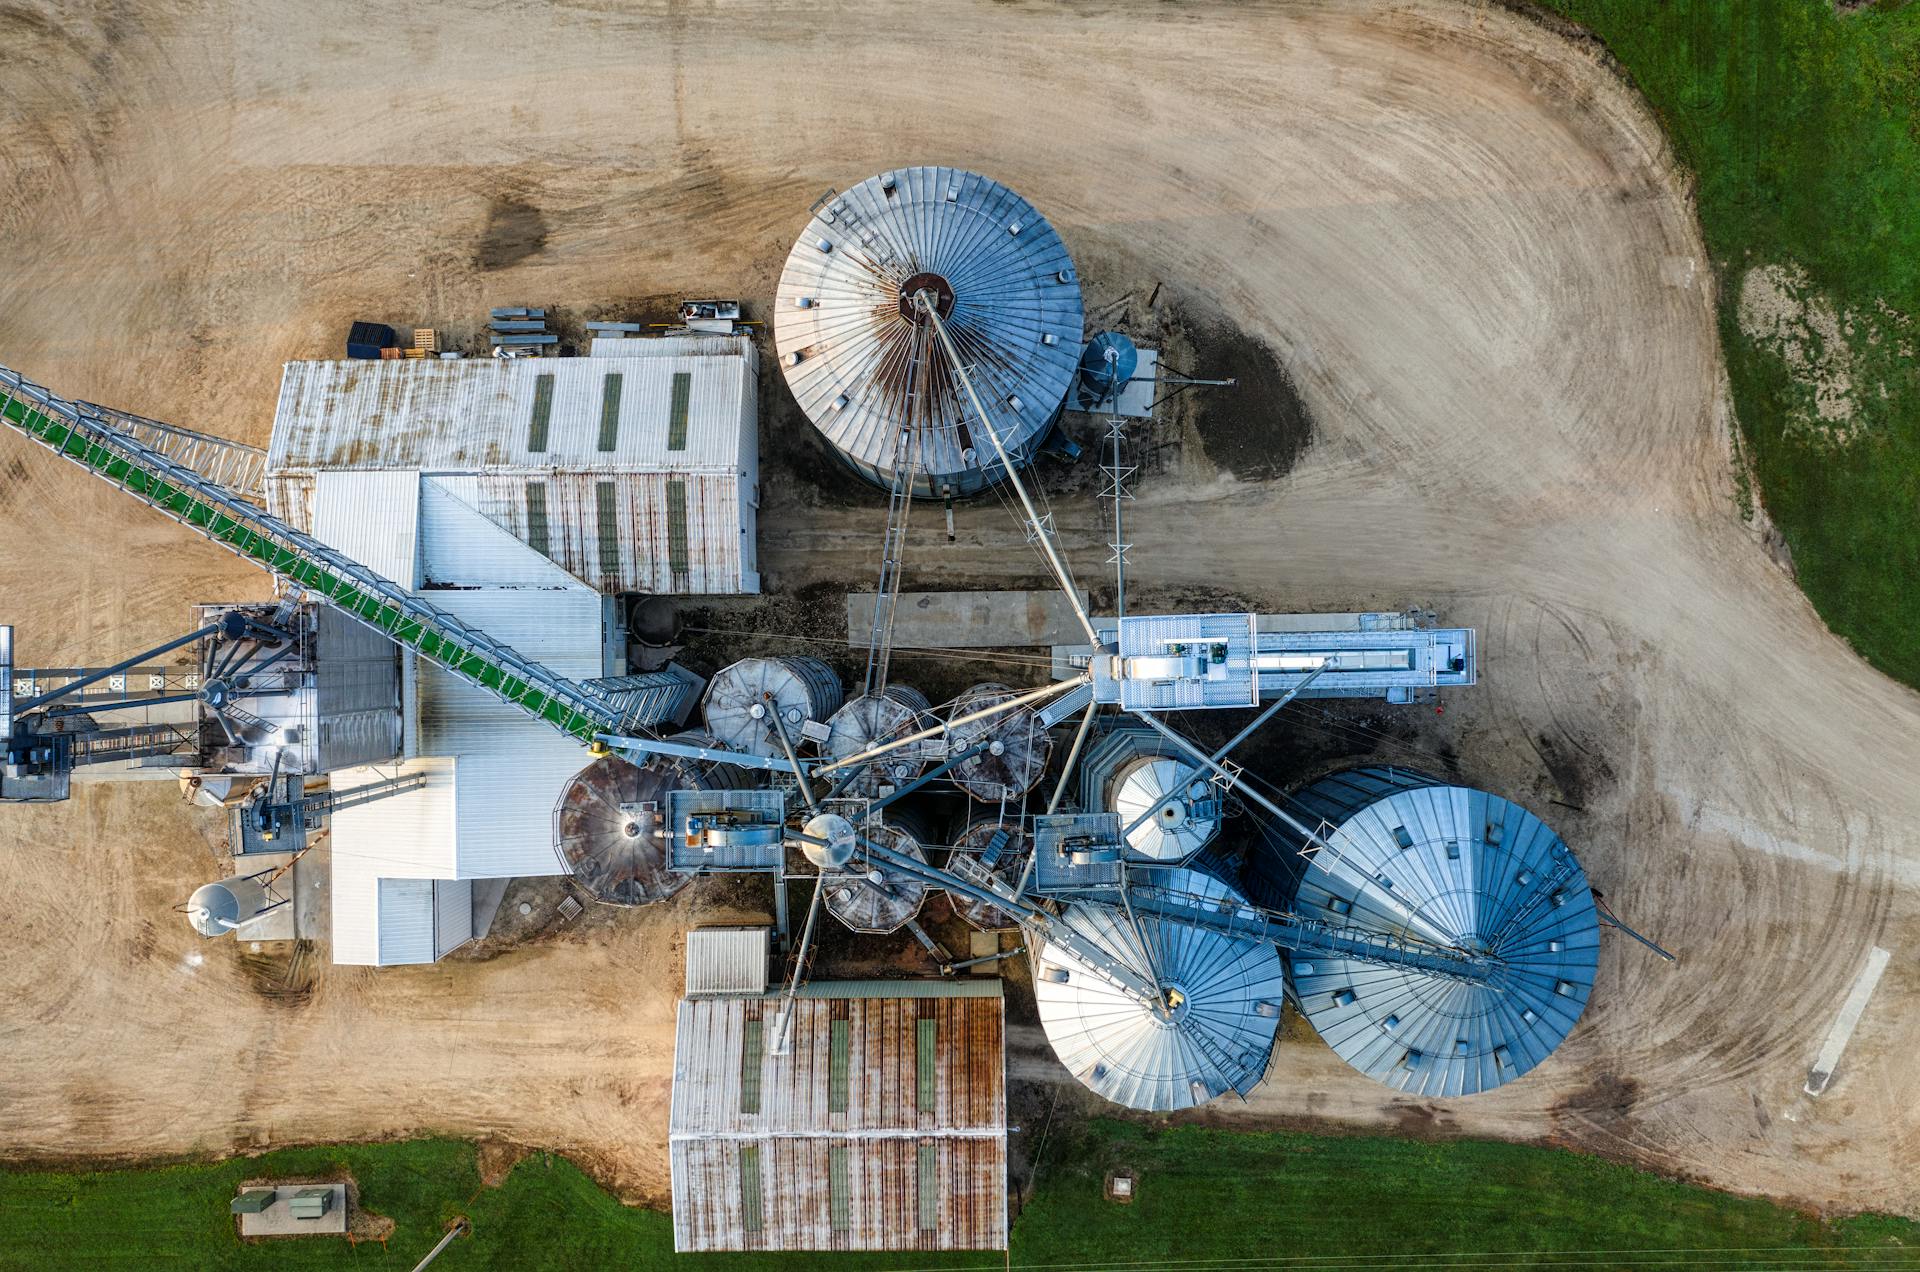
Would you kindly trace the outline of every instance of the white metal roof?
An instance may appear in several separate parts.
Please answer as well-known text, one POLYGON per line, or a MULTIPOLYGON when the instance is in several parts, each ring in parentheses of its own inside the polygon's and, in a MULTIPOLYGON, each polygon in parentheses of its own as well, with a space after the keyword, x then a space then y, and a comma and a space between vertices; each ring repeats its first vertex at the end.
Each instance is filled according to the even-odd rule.
POLYGON ((529 451, 529 424, 508 419, 521 405, 513 392, 535 393, 534 381, 460 382, 451 370, 480 362, 386 364, 424 379, 392 389, 396 402, 385 410, 412 419, 368 425, 353 400, 373 391, 360 370, 380 363, 289 363, 267 487, 271 509, 403 585, 448 583, 442 564, 450 528, 436 514, 448 497, 481 514, 505 535, 481 536, 499 549, 498 569, 511 562, 544 575, 525 549, 598 591, 691 594, 757 593, 758 423, 750 357, 722 356, 548 360, 553 388, 543 451, 529 451), (595 373, 611 367, 621 381, 613 452, 599 451, 607 377, 595 373), (691 377, 685 436, 668 436, 673 378, 691 377), (665 405, 646 399, 654 391, 668 395, 665 405))
POLYGON ((763 994, 767 991, 770 929, 763 927, 704 927, 690 930, 687 937, 685 973, 685 994, 690 997, 704 995, 763 994))
MULTIPOLYGON (((441 889, 438 910, 422 902, 422 889, 391 886, 397 880, 462 880, 566 873, 553 846, 551 810, 565 784, 588 758, 578 745, 432 664, 416 660, 411 678, 417 698, 415 736, 405 770, 429 773, 428 786, 335 814, 332 833, 334 961, 373 964, 410 961, 421 948, 447 949, 468 937, 457 935, 458 889, 441 889)), ((335 528, 356 552, 418 532, 421 591, 437 605, 567 676, 586 679, 604 675, 606 600, 449 493, 447 481, 369 470, 325 475, 314 485, 314 521, 335 528)), ((336 789, 350 788, 394 770, 343 770, 333 776, 336 789)), ((398 571, 404 558, 395 553, 386 564, 398 571)))
POLYGON ((757 390, 751 357, 711 355, 517 359, 295 361, 286 363, 268 457, 270 473, 362 468, 473 472, 507 469, 662 470, 736 469, 755 436, 740 425, 754 414, 757 390), (676 376, 690 375, 685 445, 674 450, 668 430, 676 376), (610 376, 619 376, 611 449, 601 450, 610 376), (536 449, 535 410, 543 379, 552 387, 543 444, 536 449))

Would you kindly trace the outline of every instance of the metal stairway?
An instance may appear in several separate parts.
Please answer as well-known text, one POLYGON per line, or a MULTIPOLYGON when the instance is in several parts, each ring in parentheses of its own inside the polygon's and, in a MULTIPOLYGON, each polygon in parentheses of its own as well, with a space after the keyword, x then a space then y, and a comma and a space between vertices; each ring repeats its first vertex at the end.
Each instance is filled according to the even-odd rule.
POLYGON ((577 684, 498 642, 256 506, 213 479, 144 441, 130 428, 103 418, 96 410, 61 398, 10 370, 0 366, 0 416, 7 425, 200 534, 259 565, 479 688, 584 744, 595 744, 596 734, 635 732, 612 706, 577 684))

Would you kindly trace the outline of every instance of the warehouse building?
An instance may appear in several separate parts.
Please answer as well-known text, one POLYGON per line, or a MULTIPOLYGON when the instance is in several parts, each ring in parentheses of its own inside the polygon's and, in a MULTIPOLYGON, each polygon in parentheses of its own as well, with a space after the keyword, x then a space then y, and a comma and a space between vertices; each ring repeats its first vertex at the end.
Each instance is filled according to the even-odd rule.
MULTIPOLYGON (((426 773, 426 786, 335 814, 331 833, 333 958, 336 963, 383 965, 431 962, 484 931, 508 878, 567 873, 553 846, 552 807, 583 759, 576 743, 429 661, 401 656, 402 754, 396 763, 337 771, 332 786, 342 792, 399 772, 426 773)), ((457 497, 462 479, 369 470, 318 473, 312 496, 313 529, 320 538, 564 676, 587 681, 623 671, 614 601, 582 583, 457 497)))
POLYGON ((597 341, 589 358, 297 361, 285 366, 267 465, 269 507, 301 529, 314 529, 314 499, 323 476, 358 472, 409 472, 433 478, 454 496, 582 583, 604 593, 689 594, 756 593, 760 588, 755 544, 758 501, 757 354, 748 337, 693 337, 597 341))
POLYGON ((728 984, 745 991, 691 995, 679 1005, 670 1132, 673 1221, 677 1251, 1005 1249, 1007 1244, 1006 1127, 1003 1005, 999 980, 815 982, 800 989, 784 1049, 776 1037, 783 1000, 727 969, 698 972, 689 967, 689 984, 728 984))

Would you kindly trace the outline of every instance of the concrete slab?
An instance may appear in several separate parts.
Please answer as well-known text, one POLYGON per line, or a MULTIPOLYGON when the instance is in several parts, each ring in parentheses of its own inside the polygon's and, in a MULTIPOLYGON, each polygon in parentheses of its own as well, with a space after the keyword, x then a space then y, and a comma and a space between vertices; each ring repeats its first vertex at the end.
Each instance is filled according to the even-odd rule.
MULTIPOLYGON (((257 1213, 240 1215, 240 1236, 247 1237, 314 1235, 343 1235, 348 1229, 346 1184, 319 1182, 274 1185, 275 1199, 272 1205, 257 1213), (288 1203, 297 1192, 316 1187, 327 1187, 332 1194, 327 1212, 319 1219, 303 1220, 293 1218, 288 1203)), ((255 1189, 242 1189, 249 1193, 255 1189)))
POLYGON ((295 925, 301 939, 331 942, 331 929, 330 883, 331 879, 331 840, 323 839, 297 862, 293 873, 295 925))
MULTIPOLYGON (((297 939, 301 934, 298 921, 297 890, 305 861, 298 863, 276 882, 273 889, 295 903, 278 907, 259 917, 239 925, 234 931, 235 939, 242 942, 284 941, 297 939)), ((277 871, 294 859, 292 853, 251 853, 236 859, 237 872, 250 875, 264 871, 277 871)))
MULTIPOLYGON (((1001 952, 1000 933, 970 930, 968 940, 968 958, 982 958, 1001 952)), ((1000 974, 1001 968, 999 963, 977 963, 967 971, 972 975, 995 976, 1000 974)))
POLYGON ((472 928, 475 940, 484 939, 489 933, 509 885, 514 881, 510 878, 474 879, 472 887, 472 928))
MULTIPOLYGON (((901 593, 894 614, 893 641, 895 647, 949 648, 957 649, 1051 645, 1085 635, 1065 597, 1056 591, 1017 591, 901 593)), ((848 642, 851 647, 865 648, 869 642, 876 594, 851 592, 847 598, 848 642)))
POLYGON ((1866 964, 1854 984, 1826 1038, 1825 1042, 1804 1087, 1806 1094, 1816 1097, 1824 1093, 1891 957, 1890 951, 1876 946, 1870 949, 1866 964))

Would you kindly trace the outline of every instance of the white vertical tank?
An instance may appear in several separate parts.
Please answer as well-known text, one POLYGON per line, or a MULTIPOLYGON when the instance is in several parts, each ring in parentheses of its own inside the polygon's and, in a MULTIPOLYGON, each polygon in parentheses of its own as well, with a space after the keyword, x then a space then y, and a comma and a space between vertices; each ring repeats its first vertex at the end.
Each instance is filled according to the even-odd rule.
POLYGON ((195 931, 205 937, 227 936, 242 924, 273 908, 276 903, 270 898, 265 886, 265 872, 251 876, 236 877, 203 885, 192 894, 187 907, 189 922, 195 931))

